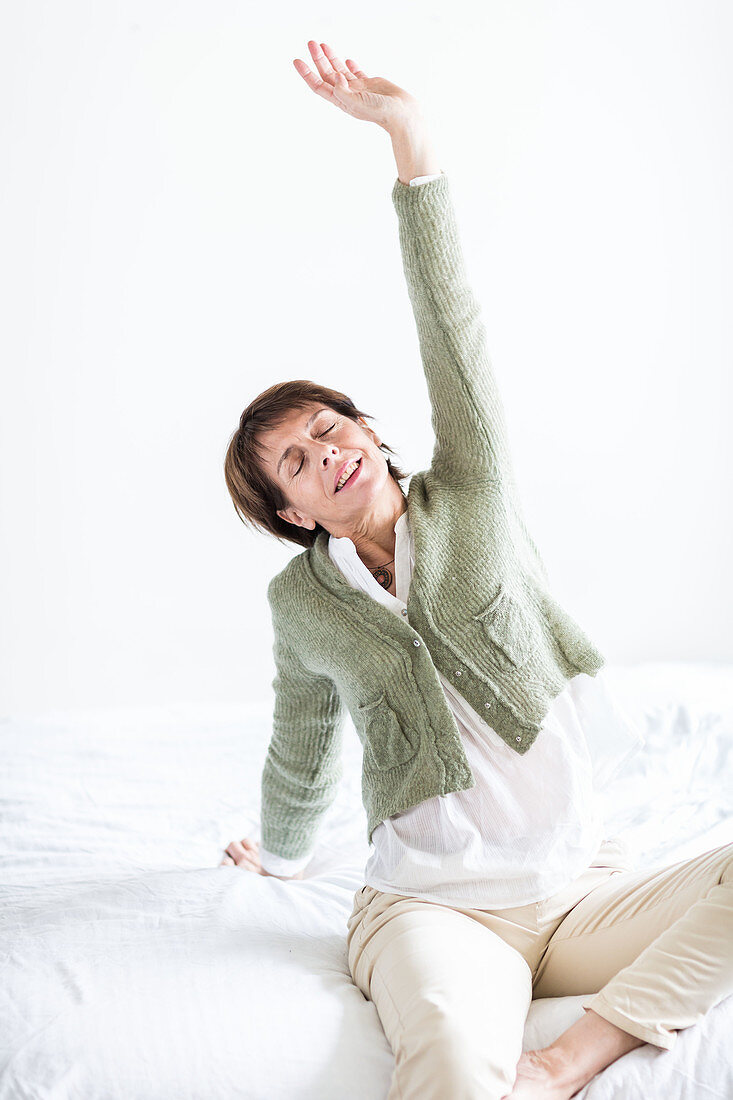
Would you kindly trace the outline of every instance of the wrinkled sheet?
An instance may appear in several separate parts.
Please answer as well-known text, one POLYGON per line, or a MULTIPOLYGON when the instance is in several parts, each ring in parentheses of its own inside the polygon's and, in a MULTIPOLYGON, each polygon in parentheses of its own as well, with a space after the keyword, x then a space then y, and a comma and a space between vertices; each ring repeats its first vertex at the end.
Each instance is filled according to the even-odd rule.
MULTIPOLYGON (((2 764, 0 864, 0 1100, 111 1100, 226 1099, 265 1100, 385 1100, 394 1061, 374 1007, 351 982, 346 957, 346 923, 368 854, 360 787, 361 746, 349 719, 345 728, 344 781, 320 831, 318 849, 302 881, 285 882, 218 865, 224 844, 241 836, 259 837, 259 780, 270 733, 271 697, 260 706, 170 707, 36 715, 0 714, 2 764)), ((638 867, 663 866, 733 841, 733 665, 646 664, 608 667, 622 701, 645 735, 647 744, 606 791, 607 835, 619 835, 636 851, 638 867)), ((577 1095, 588 1100, 694 1100, 733 1097, 733 1074, 729 1038, 733 1031, 732 996, 711 1010, 699 1025, 681 1032, 671 1052, 645 1045, 611 1064, 577 1095)), ((581 996, 533 1001, 526 1024, 524 1049, 546 1045, 582 1014, 581 996)))

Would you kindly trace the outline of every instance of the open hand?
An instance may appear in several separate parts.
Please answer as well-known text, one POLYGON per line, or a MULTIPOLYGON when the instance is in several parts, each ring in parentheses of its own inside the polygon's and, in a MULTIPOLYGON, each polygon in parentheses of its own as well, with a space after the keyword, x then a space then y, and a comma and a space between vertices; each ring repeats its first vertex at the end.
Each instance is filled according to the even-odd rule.
POLYGON ((219 865, 233 865, 262 874, 266 873, 262 868, 259 855, 259 842, 250 838, 245 838, 239 841, 232 842, 226 846, 224 857, 219 865))
POLYGON ((313 72, 303 60, 297 58, 292 62, 298 72, 313 91, 353 117, 375 123, 387 131, 420 116, 420 105, 416 98, 403 89, 385 79, 378 77, 368 77, 353 59, 347 59, 345 64, 337 57, 326 43, 319 44, 311 39, 308 46, 319 75, 313 72))

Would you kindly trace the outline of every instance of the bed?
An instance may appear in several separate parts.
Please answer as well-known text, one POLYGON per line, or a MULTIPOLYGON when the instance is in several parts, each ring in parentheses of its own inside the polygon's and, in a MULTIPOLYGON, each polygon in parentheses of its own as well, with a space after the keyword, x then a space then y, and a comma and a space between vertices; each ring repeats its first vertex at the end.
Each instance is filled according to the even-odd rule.
MULTIPOLYGON (((257 706, 171 707, 0 716, 3 752, 1 863, 0 1100, 194 1100, 385 1100, 394 1062, 374 1007, 350 981, 344 931, 368 853, 360 794, 360 744, 347 718, 342 786, 320 829, 318 848, 303 880, 286 882, 218 865, 225 843, 240 836, 259 836, 259 780, 270 731, 270 699, 257 706)), ((621 700, 643 731, 647 743, 605 792, 607 832, 639 847, 638 866, 662 866, 733 841, 733 665, 663 663, 607 667, 621 700)), ((609 1066, 577 1094, 587 1100, 702 1100, 733 1097, 732 996, 710 1011, 700 1026, 681 1032, 671 1052, 643 1045, 609 1066)), ((526 1023, 524 1049, 546 1045, 582 1014, 580 996, 533 1001, 526 1023)))

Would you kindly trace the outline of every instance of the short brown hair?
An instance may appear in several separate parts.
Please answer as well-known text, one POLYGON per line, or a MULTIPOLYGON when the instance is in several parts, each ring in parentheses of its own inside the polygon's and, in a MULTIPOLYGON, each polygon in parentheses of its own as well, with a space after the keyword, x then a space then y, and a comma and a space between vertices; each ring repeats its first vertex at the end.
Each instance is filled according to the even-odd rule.
MULTIPOLYGON (((278 516, 277 511, 286 509, 289 503, 284 493, 267 475, 261 464, 260 434, 279 425, 292 410, 306 407, 312 403, 320 403, 353 420, 374 418, 356 407, 348 395, 308 380, 293 380, 275 384, 256 397, 241 414, 239 425, 229 440, 224 463, 225 481, 236 511, 243 523, 272 535, 280 541, 288 541, 304 547, 310 547, 323 529, 317 522, 313 530, 292 524, 278 516)), ((393 463, 387 455, 388 472, 398 484, 410 475, 393 463)), ((390 454, 396 453, 384 441, 379 448, 390 454)))

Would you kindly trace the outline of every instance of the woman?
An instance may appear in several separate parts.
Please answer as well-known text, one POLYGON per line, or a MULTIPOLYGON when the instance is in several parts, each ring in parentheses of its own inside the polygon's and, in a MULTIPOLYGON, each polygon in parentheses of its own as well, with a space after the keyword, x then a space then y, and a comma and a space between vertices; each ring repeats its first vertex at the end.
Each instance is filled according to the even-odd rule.
POLYGON ((240 518, 304 548, 269 585, 276 667, 273 732, 262 777, 262 847, 248 838, 229 845, 223 862, 278 877, 301 877, 341 776, 341 729, 348 709, 364 748, 362 790, 372 852, 348 922, 348 960, 354 983, 374 1003, 396 1058, 390 1098, 571 1097, 611 1061, 646 1042, 669 1050, 677 1034, 733 991, 733 844, 655 872, 638 871, 603 830, 594 793, 640 743, 608 687, 599 650, 550 595, 545 567, 523 521, 511 468, 504 420, 475 299, 468 287, 447 180, 435 156, 419 105, 407 92, 310 41, 317 76, 301 59, 293 63, 311 90, 353 117, 376 123, 390 134, 399 174, 393 188, 404 267, 431 402, 435 447, 430 469, 413 475, 406 495, 388 449, 347 396, 303 380, 271 387, 246 409, 228 447, 224 472, 240 518), (588 994, 584 1016, 547 1048, 522 1054, 523 1030, 531 997, 588 994))

